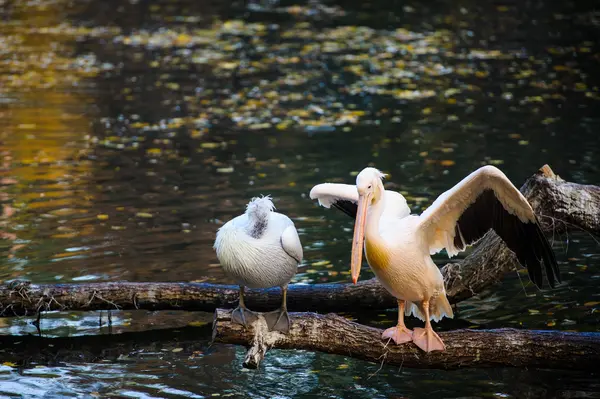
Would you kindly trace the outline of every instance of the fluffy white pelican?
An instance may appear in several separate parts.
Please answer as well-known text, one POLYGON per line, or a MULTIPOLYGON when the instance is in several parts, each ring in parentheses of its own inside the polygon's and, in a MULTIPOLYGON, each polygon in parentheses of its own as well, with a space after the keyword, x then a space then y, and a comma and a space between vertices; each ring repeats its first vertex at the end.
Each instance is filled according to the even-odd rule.
POLYGON ((379 170, 369 167, 361 171, 356 180, 356 186, 340 184, 319 184, 311 190, 310 197, 326 207, 333 205, 356 219, 352 246, 351 271, 353 282, 357 282, 361 267, 363 240, 367 262, 381 283, 398 301, 399 312, 397 326, 384 331, 382 338, 390 338, 398 344, 412 341, 424 351, 445 350, 444 343, 431 327, 430 320, 438 321, 445 316, 452 318, 453 312, 446 296, 442 275, 430 256, 445 248, 450 258, 476 242, 492 228, 516 255, 520 263, 527 267, 529 277, 536 286, 542 288, 542 263, 545 268, 548 281, 553 288, 560 279, 558 266, 551 246, 543 234, 531 206, 518 190, 500 170, 492 166, 484 166, 469 175, 451 189, 442 194, 420 215, 411 215, 404 198, 399 194, 384 190, 382 179, 384 175, 379 170), (425 328, 406 329, 403 316, 412 314, 425 322, 425 328))
POLYGON ((257 319, 257 314, 249 310, 244 303, 244 287, 256 288, 281 287, 282 293, 282 306, 277 310, 263 314, 270 329, 288 333, 290 323, 286 305, 287 287, 303 257, 303 249, 294 224, 287 216, 273 211, 275 207, 270 196, 260 198, 253 198, 248 204, 245 213, 229 221, 218 230, 214 246, 218 258, 226 274, 236 281, 240 288, 239 306, 232 312, 232 321, 247 326, 257 319))

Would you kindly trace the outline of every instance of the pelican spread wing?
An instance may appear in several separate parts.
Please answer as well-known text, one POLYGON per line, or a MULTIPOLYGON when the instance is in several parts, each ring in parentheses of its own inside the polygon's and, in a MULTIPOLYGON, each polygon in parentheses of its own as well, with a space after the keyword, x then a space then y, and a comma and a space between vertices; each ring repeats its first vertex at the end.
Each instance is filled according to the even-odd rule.
POLYGON ((492 228, 516 255, 520 263, 527 268, 530 279, 538 288, 543 286, 542 267, 543 262, 550 287, 554 287, 556 282, 560 282, 558 266, 553 252, 541 229, 531 206, 519 191, 500 170, 492 166, 484 166, 469 175, 451 189, 442 194, 420 216, 420 227, 425 231, 431 254, 436 253, 445 247, 449 256, 453 256, 479 240, 492 228))
MULTIPOLYGON (((317 199, 320 205, 329 208, 332 206, 340 210, 352 218, 356 218, 359 196, 355 185, 332 183, 324 183, 316 185, 312 188, 309 195, 311 199, 317 199)), ((410 209, 407 204, 405 198, 399 193, 388 190, 384 190, 385 204, 385 208, 384 213, 385 217, 395 217, 402 218, 410 215, 410 209)))
POLYGON ((355 218, 357 213, 358 193, 354 185, 331 183, 324 183, 316 185, 312 188, 309 195, 311 199, 318 199, 319 204, 327 208, 333 206, 353 218, 355 218))

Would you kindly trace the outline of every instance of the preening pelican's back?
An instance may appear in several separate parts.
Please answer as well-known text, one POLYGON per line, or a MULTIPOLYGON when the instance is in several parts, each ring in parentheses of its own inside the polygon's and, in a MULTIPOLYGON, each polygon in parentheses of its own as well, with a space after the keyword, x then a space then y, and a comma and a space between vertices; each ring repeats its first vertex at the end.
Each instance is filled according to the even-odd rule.
POLYGON ((298 264, 302 257, 302 247, 293 223, 287 216, 271 211, 265 230, 259 238, 252 237, 248 232, 250 221, 247 214, 240 215, 223 225, 218 231, 214 246, 219 260, 225 272, 239 284, 253 288, 265 288, 286 285, 296 273, 298 264))

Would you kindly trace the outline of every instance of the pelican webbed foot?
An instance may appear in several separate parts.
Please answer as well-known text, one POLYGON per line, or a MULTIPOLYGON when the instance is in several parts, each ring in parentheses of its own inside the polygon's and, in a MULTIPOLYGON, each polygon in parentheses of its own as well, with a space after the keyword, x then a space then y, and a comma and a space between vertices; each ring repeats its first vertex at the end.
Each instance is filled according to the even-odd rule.
POLYGON ((266 320, 269 331, 277 331, 288 334, 291 323, 287 310, 287 283, 281 287, 282 295, 282 300, 281 307, 275 311, 263 313, 264 318, 266 320))
POLYGON ((246 307, 239 306, 233 310, 231 317, 231 321, 238 324, 242 325, 247 328, 251 325, 258 320, 258 314, 246 308, 246 307))
POLYGON ((399 326, 392 327, 385 330, 382 334, 382 339, 392 339, 396 344, 400 344, 410 342, 413 340, 413 332, 404 326, 398 325, 399 326))
POLYGON ((245 290, 245 286, 240 286, 240 290, 239 301, 238 307, 233 310, 231 317, 231 321, 238 324, 242 325, 247 328, 251 325, 258 320, 258 313, 251 311, 246 307, 244 299, 245 290))
POLYGON ((426 352, 437 351, 435 350, 443 351, 446 349, 445 345, 441 338, 435 333, 431 327, 427 328, 415 328, 413 334, 413 342, 421 349, 426 352))
POLYGON ((288 333, 290 328, 290 319, 287 311, 284 307, 279 309, 271 312, 262 313, 267 323, 269 331, 278 331, 284 333, 288 333))

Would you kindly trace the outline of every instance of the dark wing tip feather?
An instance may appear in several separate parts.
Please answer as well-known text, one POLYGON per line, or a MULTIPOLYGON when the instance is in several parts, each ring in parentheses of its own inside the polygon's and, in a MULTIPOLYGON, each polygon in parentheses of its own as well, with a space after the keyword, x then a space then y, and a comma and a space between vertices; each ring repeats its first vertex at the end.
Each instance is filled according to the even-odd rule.
POLYGON ((550 285, 553 289, 556 285, 556 283, 561 283, 560 272, 558 264, 554 253, 549 242, 542 231, 540 226, 537 220, 535 222, 536 232, 540 242, 541 242, 544 256, 544 263, 546 271, 546 275, 550 285))
POLYGON ((347 215, 355 219, 357 214, 358 206, 357 204, 351 201, 339 199, 332 203, 332 204, 335 208, 339 209, 347 215))
POLYGON ((539 288, 543 287, 543 263, 549 285, 553 288, 561 281, 558 265, 550 244, 544 235, 537 221, 523 223, 518 217, 507 212, 500 201, 496 197, 492 189, 483 191, 479 197, 465 210, 457 222, 454 243, 457 248, 464 247, 464 244, 472 244, 484 236, 492 228, 502 239, 510 250, 517 256, 519 263, 527 268, 529 279, 539 288))

